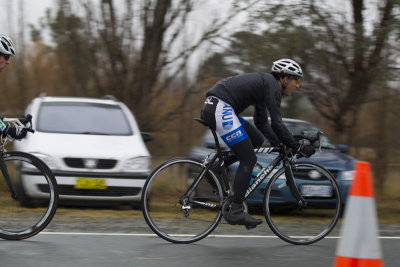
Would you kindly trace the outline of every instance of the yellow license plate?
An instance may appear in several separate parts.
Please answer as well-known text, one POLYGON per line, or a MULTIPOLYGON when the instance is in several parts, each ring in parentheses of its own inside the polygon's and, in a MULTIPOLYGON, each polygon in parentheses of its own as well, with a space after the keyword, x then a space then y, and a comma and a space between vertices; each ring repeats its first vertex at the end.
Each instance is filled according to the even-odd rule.
POLYGON ((77 180, 75 186, 76 189, 107 189, 107 187, 104 179, 86 178, 77 178, 77 180))

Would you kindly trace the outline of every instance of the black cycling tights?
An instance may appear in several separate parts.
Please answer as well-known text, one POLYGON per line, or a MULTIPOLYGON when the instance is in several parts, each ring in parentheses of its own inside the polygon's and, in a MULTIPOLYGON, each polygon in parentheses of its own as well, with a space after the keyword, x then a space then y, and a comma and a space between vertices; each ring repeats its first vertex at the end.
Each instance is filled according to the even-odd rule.
POLYGON ((238 159, 239 163, 235 177, 234 184, 234 197, 233 202, 238 203, 238 204, 243 202, 245 194, 250 182, 251 178, 252 171, 257 160, 254 150, 254 148, 262 147, 261 146, 264 140, 262 133, 257 130, 253 125, 249 123, 245 123, 244 128, 247 133, 249 137, 238 143, 237 143, 230 147, 231 149, 236 155, 238 159))

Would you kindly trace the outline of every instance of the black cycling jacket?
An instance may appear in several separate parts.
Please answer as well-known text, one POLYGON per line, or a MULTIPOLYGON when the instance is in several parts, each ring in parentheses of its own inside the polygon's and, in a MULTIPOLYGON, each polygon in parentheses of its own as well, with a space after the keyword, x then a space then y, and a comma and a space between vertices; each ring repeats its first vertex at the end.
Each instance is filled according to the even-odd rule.
POLYGON ((206 96, 214 96, 231 105, 237 114, 239 114, 250 105, 254 105, 254 123, 259 130, 267 137, 274 146, 278 145, 280 141, 287 146, 297 150, 298 144, 286 127, 283 122, 280 111, 280 107, 282 95, 281 91, 277 82, 273 75, 269 73, 250 73, 231 77, 221 80, 208 91, 206 96), (271 119, 271 126, 268 122, 268 118, 267 109, 271 119))

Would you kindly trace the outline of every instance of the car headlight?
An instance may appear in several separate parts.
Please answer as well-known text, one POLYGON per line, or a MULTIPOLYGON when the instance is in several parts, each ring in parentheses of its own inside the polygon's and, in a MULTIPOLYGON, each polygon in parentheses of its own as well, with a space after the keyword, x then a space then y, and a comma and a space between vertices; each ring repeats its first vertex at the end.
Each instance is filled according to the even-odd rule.
POLYGON ((40 159, 51 169, 57 169, 58 167, 58 165, 55 159, 51 156, 45 154, 39 153, 30 153, 32 154, 40 159))
POLYGON ((354 178, 354 174, 355 174, 354 170, 350 170, 352 171, 343 171, 342 174, 342 180, 348 181, 352 181, 354 178))
POLYGON ((150 158, 148 157, 137 157, 135 158, 131 158, 125 161, 125 162, 122 167, 124 172, 125 171, 128 172, 133 171, 137 171, 144 170, 148 171, 150 168, 150 158))

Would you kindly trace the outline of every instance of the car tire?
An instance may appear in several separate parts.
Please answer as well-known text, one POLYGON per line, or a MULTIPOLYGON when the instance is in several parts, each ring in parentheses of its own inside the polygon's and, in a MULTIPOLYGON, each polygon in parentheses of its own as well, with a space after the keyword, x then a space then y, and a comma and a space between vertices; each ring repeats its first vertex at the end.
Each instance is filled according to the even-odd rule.
POLYGON ((141 202, 132 202, 130 205, 132 209, 137 210, 141 210, 141 202))

